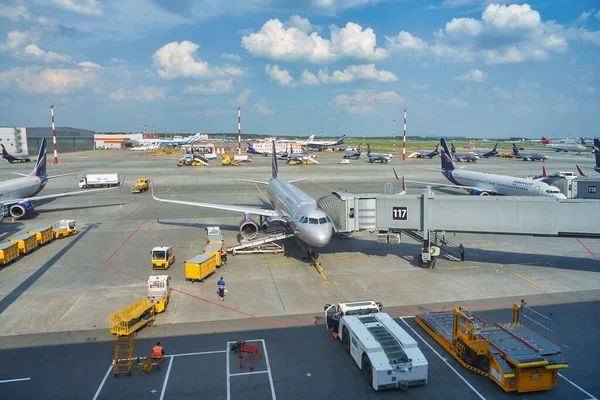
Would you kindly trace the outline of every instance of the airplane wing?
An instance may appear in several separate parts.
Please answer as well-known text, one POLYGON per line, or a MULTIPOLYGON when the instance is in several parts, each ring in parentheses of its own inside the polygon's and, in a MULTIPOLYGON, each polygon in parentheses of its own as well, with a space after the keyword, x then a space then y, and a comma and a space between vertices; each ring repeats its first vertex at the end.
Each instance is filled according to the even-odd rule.
POLYGON ((465 186, 449 184, 445 184, 428 182, 418 181, 406 180, 405 182, 415 183, 436 187, 434 186, 443 187, 450 187, 462 189, 466 189, 483 191, 491 194, 495 194, 495 192, 477 187, 469 186, 465 186))
POLYGON ((260 181, 244 179, 237 179, 235 180, 241 181, 253 183, 258 184, 269 185, 269 183, 264 181, 260 181))
POLYGON ((176 200, 162 199, 157 197, 153 194, 153 198, 158 201, 163 202, 186 205, 207 208, 229 211, 237 212, 245 214, 251 214, 271 217, 275 217, 279 214, 274 210, 260 209, 260 208, 241 206, 225 205, 199 202, 176 200))
POLYGON ((55 198, 72 196, 84 194, 101 191, 117 189, 121 187, 121 185, 109 188, 96 189, 81 191, 52 194, 36 196, 25 198, 15 199, 11 199, 0 202, 0 206, 8 206, 19 203, 23 202, 36 201, 47 199, 55 198))

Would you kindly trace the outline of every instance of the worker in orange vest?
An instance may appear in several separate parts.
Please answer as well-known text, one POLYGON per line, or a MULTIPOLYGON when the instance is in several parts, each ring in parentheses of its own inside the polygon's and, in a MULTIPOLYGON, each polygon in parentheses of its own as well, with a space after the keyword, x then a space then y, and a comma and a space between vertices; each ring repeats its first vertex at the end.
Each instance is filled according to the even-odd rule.
POLYGON ((153 347, 153 351, 151 357, 152 358, 163 358, 165 353, 165 351, 160 342, 157 342, 155 346, 153 347))
POLYGON ((220 254, 222 265, 226 265, 227 263, 227 252, 225 248, 223 246, 220 251, 220 254))

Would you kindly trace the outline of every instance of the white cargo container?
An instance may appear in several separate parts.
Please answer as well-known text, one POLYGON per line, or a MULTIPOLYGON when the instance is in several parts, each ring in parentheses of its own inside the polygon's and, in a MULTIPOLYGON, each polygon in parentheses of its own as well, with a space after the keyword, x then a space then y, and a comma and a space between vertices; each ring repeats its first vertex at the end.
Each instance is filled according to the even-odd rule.
POLYGON ((80 177, 79 186, 81 188, 90 188, 109 187, 118 186, 120 182, 119 174, 115 173, 108 173, 106 174, 87 174, 80 177))

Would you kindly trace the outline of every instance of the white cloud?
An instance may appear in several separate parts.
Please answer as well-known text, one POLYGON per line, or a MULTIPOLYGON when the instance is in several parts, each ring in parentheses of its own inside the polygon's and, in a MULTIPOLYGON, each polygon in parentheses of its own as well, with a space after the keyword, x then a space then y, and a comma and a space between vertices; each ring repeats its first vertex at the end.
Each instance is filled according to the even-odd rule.
MULTIPOLYGON (((593 12, 596 10, 592 10, 585 12, 585 11, 578 17, 575 23, 578 24, 584 24, 591 15, 595 13, 593 12)), ((598 16, 600 14, 600 10, 597 15, 596 13, 596 16, 600 19, 598 16)))
POLYGON ((600 31, 590 31, 584 28, 580 28, 578 32, 581 40, 589 42, 598 46, 600 46, 600 31))
POLYGON ((485 81, 487 78, 487 74, 482 71, 478 69, 473 69, 469 71, 454 78, 457 80, 477 82, 479 83, 485 81))
POLYGON ((348 67, 343 71, 336 70, 331 75, 327 75, 327 69, 320 70, 318 74, 319 80, 323 83, 340 83, 351 82, 355 80, 368 80, 380 82, 394 82, 399 80, 392 72, 384 70, 377 70, 374 64, 368 64, 366 65, 353 65, 348 67))
POLYGON ((85 70, 96 70, 101 68, 101 66, 100 65, 90 61, 85 61, 77 64, 77 65, 85 70))
POLYGON ((62 55, 52 51, 47 52, 41 49, 35 44, 28 44, 24 49, 22 53, 16 53, 19 58, 29 59, 42 62, 49 63, 60 63, 69 62, 71 59, 71 57, 67 55, 62 55))
POLYGON ((186 117, 212 116, 218 116, 222 115, 231 114, 233 110, 229 109, 205 109, 203 110, 193 110, 183 111, 179 113, 178 114, 178 115, 186 117))
POLYGON ((275 113, 272 110, 267 107, 265 99, 260 99, 258 103, 254 106, 254 110, 263 115, 271 115, 275 113))
POLYGON ((449 107, 456 108, 464 108, 468 107, 468 103, 463 101, 457 97, 456 96, 452 96, 442 101, 442 103, 449 107))
POLYGON ((120 101, 121 100, 133 100, 137 101, 144 102, 159 100, 165 100, 167 88, 164 88, 152 86, 147 86, 143 84, 134 89, 128 90, 120 89, 114 92, 110 93, 109 97, 114 100, 120 101))
POLYGON ((251 89, 245 89, 240 95, 236 97, 236 104, 239 106, 243 106, 247 104, 248 102, 249 96, 251 95, 252 91, 251 89))
POLYGON ((424 51, 428 49, 428 44, 423 40, 410 34, 410 33, 405 31, 401 31, 395 36, 391 37, 387 36, 385 37, 388 43, 389 48, 395 50, 420 51, 424 51))
POLYGON ((40 38, 38 33, 30 31, 8 31, 6 41, 0 44, 0 53, 7 53, 13 58, 50 63, 62 63, 70 61, 70 56, 61 54, 51 51, 44 51, 36 44, 40 38))
POLYGON ((506 100, 510 100, 514 97, 513 96, 510 92, 505 89, 498 87, 494 87, 493 86, 492 91, 494 97, 506 100))
POLYGON ((244 35, 241 40, 242 47, 255 57, 261 57, 283 61, 297 61, 302 60, 314 63, 326 63, 342 57, 377 60, 387 57, 387 50, 376 47, 376 36, 371 28, 363 29, 360 25, 349 22, 341 29, 334 25, 330 25, 331 39, 326 39, 320 36, 318 32, 310 32, 313 27, 307 19, 303 19, 298 16, 294 16, 284 24, 279 19, 272 19, 266 22, 258 32, 244 35))
POLYGON ((31 19, 31 14, 24 5, 16 5, 0 4, 0 18, 8 19, 15 22, 21 19, 26 20, 26 21, 31 19))
POLYGON ((405 101, 406 100, 393 91, 381 92, 374 90, 359 90, 353 95, 344 94, 336 96, 331 102, 333 104, 344 108, 348 113, 359 114, 367 114, 373 112, 373 107, 377 104, 397 104, 405 101))
POLYGON ((600 10, 595 14, 595 18, 600 20, 600 10))
POLYGON ((226 93, 230 92, 233 88, 233 84, 232 80, 215 80, 206 85, 201 84, 193 86, 186 86, 183 93, 197 93, 201 94, 210 95, 226 93))
POLYGON ((290 86, 294 80, 291 76, 287 70, 282 70, 276 65, 271 66, 269 63, 265 67, 265 71, 269 75, 271 80, 276 81, 284 86, 290 86))
POLYGON ((102 15, 102 3, 96 0, 50 0, 51 3, 62 9, 74 12, 78 14, 87 15, 98 16, 102 15))
POLYGON ((243 59, 239 56, 233 53, 221 53, 221 57, 226 59, 234 61, 239 61, 243 59))
POLYGON ((481 19, 467 18, 455 18, 447 23, 444 30, 440 30, 435 33, 436 43, 430 46, 433 54, 436 58, 457 61, 472 61, 479 58, 490 64, 513 63, 519 63, 530 60, 539 61, 546 60, 551 52, 564 52, 568 50, 568 38, 573 35, 563 26, 551 21, 542 21, 540 13, 532 8, 527 4, 520 5, 516 4, 507 5, 495 4, 489 4, 481 14, 481 19))
POLYGON ((50 93, 60 95, 69 93, 85 87, 91 86, 96 82, 97 78, 96 73, 83 71, 76 69, 57 69, 33 67, 22 68, 18 67, 4 72, 0 72, 0 86, 5 85, 16 84, 22 91, 34 93, 50 93))
POLYGON ((299 82, 300 84, 311 85, 316 85, 320 84, 319 78, 314 74, 308 71, 309 70, 304 70, 301 75, 300 81, 299 82))
POLYGON ((165 45, 155 52, 152 58, 154 67, 158 69, 157 73, 159 77, 164 79, 189 78, 201 78, 243 76, 243 71, 236 67, 228 65, 220 67, 211 67, 208 63, 197 58, 198 45, 189 41, 184 41, 180 43, 174 42, 165 45))

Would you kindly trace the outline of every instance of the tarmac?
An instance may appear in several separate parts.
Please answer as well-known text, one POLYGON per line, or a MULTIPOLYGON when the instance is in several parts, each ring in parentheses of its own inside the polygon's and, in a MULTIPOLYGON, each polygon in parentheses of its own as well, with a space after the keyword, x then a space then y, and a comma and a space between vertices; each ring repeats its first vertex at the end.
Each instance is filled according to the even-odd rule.
MULTIPOLYGON (((275 254, 229 256, 229 264, 200 284, 184 280, 183 261, 201 253, 206 243, 204 227, 221 226, 228 246, 237 242, 239 214, 156 202, 149 193, 131 194, 128 187, 139 177, 152 178, 157 196, 175 199, 264 207, 269 206, 259 186, 236 179, 266 180, 270 175, 270 158, 255 155, 251 163, 236 167, 222 167, 217 159, 206 167, 176 167, 176 157, 150 157, 140 153, 121 151, 99 151, 61 155, 61 165, 48 165, 48 174, 117 172, 126 175, 124 188, 53 200, 36 206, 34 218, 12 221, 8 217, 0 225, 0 241, 61 219, 76 219, 79 231, 76 236, 54 241, 0 270, 0 348, 11 349, 19 359, 34 360, 39 351, 49 354, 23 370, 0 368, 0 398, 43 398, 51 393, 19 392, 1 393, 14 387, 39 389, 37 372, 45 363, 44 380, 59 383, 68 370, 71 378, 60 398, 92 398, 112 358, 112 337, 108 330, 108 315, 146 296, 146 280, 149 275, 169 273, 174 290, 167 311, 157 317, 156 328, 145 328, 139 333, 149 347, 153 338, 177 337, 169 347, 171 354, 223 351, 204 355, 173 357, 171 379, 184 379, 180 369, 197 371, 188 388, 170 379, 162 398, 201 392, 219 399, 228 380, 232 399, 242 393, 248 398, 265 398, 275 388, 279 398, 305 398, 316 389, 320 396, 339 395, 335 382, 352 375, 360 385, 347 392, 347 397, 371 396, 351 360, 327 356, 332 350, 345 357, 342 348, 307 332, 326 303, 364 299, 382 301, 386 310, 406 316, 423 310, 457 306, 506 307, 523 297, 538 304, 568 302, 576 314, 584 302, 600 299, 599 263, 600 241, 591 239, 456 234, 450 241, 466 246, 466 262, 453 262, 440 258, 434 270, 414 267, 420 245, 407 238, 397 245, 377 244, 375 233, 364 232, 334 239, 319 253, 326 280, 308 263, 302 260, 303 251, 293 238, 283 242, 291 257, 275 254), (273 360, 268 372, 249 375, 212 375, 223 361, 227 343, 241 338, 263 340, 273 360), (151 270, 150 251, 154 246, 172 245, 178 260, 167 272, 151 270), (223 275, 229 294, 224 302, 217 301, 216 282, 223 275), (286 361, 297 360, 307 371, 300 375, 287 375, 286 361), (31 376, 31 382, 1 383, 19 376, 31 376), (314 344, 315 353, 304 351, 314 344)), ((310 178, 296 185, 316 199, 339 189, 354 193, 383 193, 387 184, 394 182, 394 192, 401 191, 390 167, 408 179, 445 183, 445 177, 425 168, 439 168, 439 159, 411 161, 393 160, 391 164, 369 164, 363 159, 340 166, 340 153, 318 156, 319 165, 303 166, 280 165, 280 175, 287 179, 310 178)), ((515 176, 540 175, 542 163, 492 157, 467 166, 471 169, 515 176)), ((592 165, 593 160, 584 156, 549 153, 551 159, 543 164, 549 172, 576 170, 574 164, 592 165)), ((127 388, 107 383, 97 398, 141 396, 144 383, 127 388)), ((51 179, 42 194, 77 190, 77 176, 51 179)), ((570 330, 577 331, 586 323, 594 333, 600 321, 593 302, 587 309, 595 318, 569 321, 570 330)), ((9 172, 29 172, 30 165, 0 164, 0 180, 15 177, 9 172)), ((463 387, 462 381, 449 374, 445 388, 463 387)), ((149 376, 152 382, 169 371, 167 366, 149 376)), ((441 188, 439 192, 465 195, 465 191, 441 188)), ((427 392, 426 398, 447 395, 439 387, 436 395, 427 392)), ((421 193, 422 187, 408 187, 408 193, 421 193)), ((434 386, 434 368, 426 390, 434 386)), ((599 397, 598 386, 585 386, 599 397)), ((467 390, 465 397, 479 398, 467 390)), ((585 363, 587 371, 598 368, 585 363)), ((153 395, 162 393, 160 384, 153 395)), ((502 391, 492 385, 495 395, 502 391)))

